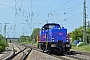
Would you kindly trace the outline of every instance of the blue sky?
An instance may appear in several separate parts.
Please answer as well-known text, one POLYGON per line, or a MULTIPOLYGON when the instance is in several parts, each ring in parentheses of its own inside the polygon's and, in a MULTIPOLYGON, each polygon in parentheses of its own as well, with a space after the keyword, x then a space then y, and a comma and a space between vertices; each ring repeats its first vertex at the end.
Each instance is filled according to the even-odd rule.
MULTIPOLYGON (((1 32, 0 33, 2 33, 2 35, 4 35, 3 30, 5 23, 10 23, 6 25, 6 33, 7 31, 6 36, 9 37, 7 36, 12 37, 20 37, 18 36, 25 34, 23 35, 28 35, 29 35, 29 37, 32 32, 32 28, 39 28, 37 27, 42 28, 40 27, 46 23, 46 21, 51 22, 58 23, 62 25, 69 30, 67 31, 70 32, 74 30, 75 28, 79 28, 78 27, 83 25, 83 4, 84 0, 32 0, 32 4, 31 5, 31 0, 0 0, 0 25, 1 25, 2 22, 2 27, 0 26, 0 29, 3 31, 1 32), (31 17, 32 14, 32 19, 31 17)), ((90 0, 86 0, 87 12, 87 21, 90 21, 90 3, 89 5, 90 0)))

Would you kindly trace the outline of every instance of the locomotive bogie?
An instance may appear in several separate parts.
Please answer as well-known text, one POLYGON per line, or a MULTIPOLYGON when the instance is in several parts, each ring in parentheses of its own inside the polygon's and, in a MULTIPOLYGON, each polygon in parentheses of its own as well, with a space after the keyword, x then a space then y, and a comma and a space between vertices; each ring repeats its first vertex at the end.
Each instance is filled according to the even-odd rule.
POLYGON ((70 51, 71 45, 69 44, 64 44, 66 43, 61 44, 57 43, 53 43, 49 42, 47 46, 47 43, 46 42, 42 43, 40 41, 39 46, 39 48, 44 51, 50 51, 48 50, 55 52, 65 52, 70 51))

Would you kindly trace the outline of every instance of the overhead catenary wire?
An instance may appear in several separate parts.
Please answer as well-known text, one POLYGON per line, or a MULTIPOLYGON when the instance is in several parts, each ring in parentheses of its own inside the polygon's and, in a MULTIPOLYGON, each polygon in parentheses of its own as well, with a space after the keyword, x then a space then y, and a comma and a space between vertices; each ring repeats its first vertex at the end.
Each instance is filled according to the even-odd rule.
POLYGON ((80 4, 75 5, 68 8, 62 9, 64 10, 68 10, 73 8, 78 7, 84 3, 80 3, 80 4))
MULTIPOLYGON (((59 11, 63 10, 67 10, 63 12, 60 12, 52 14, 51 12, 47 14, 51 14, 48 16, 52 15, 51 16, 57 15, 61 15, 61 13, 68 14, 72 13, 70 12, 74 12, 74 11, 79 9, 79 5, 80 6, 84 4, 83 3, 76 5, 75 5, 68 8, 62 9, 59 11), (75 9, 71 10, 70 9, 74 8, 75 9), (69 12, 66 11, 70 10, 69 12)), ((42 17, 42 19, 43 19, 43 18, 42 17)))
MULTIPOLYGON (((72 18, 73 17, 77 16, 83 13, 84 12, 79 12, 81 13, 77 13, 70 16, 64 19, 60 19, 60 21, 58 22, 65 21, 72 18)), ((46 18, 45 16, 42 20, 45 18, 46 18)), ((47 17, 46 21, 48 19, 47 17)), ((52 18, 51 16, 50 18, 52 18)), ((41 21, 40 22, 41 24, 41 21)))
MULTIPOLYGON (((78 12, 80 13, 72 14, 71 16, 64 18, 66 19, 62 19, 58 22, 65 21, 72 18, 73 17, 75 17, 81 14, 83 14, 83 12, 78 12)), ((44 16, 43 20, 45 18, 44 16)), ((46 21, 48 19, 47 17, 46 21)), ((51 16, 50 18, 52 18, 51 16)), ((40 20, 40 22, 41 22, 41 21, 40 20)))
MULTIPOLYGON (((46 10, 53 4, 54 4, 56 0, 53 1, 53 2, 44 9, 39 13, 37 14, 41 14, 46 10)), ((35 20, 38 16, 34 18, 35 20)))
MULTIPOLYGON (((41 18, 41 20, 42 20, 48 16, 44 16, 46 17, 41 18)), ((74 7, 76 6, 74 6, 70 8, 68 9, 70 9, 74 7)), ((29 13, 29 17, 30 15, 32 13, 29 13)), ((48 13, 49 14, 52 12, 48 13)), ((27 14, 26 16, 28 16, 27 14)), ((69 1, 70 1, 71 0, 69 0, 69 1)), ((51 5, 52 5, 52 4, 51 3, 51 5)), ((63 5, 62 4, 62 6, 63 6, 63 5)), ((16 8, 16 10, 17 10, 17 9, 16 8)), ((25 12, 25 11, 24 10, 24 12, 25 12)), ((27 11, 27 13, 28 13, 28 12, 27 11)), ((34 14, 35 14, 35 13, 34 12, 34 14)), ((38 14, 38 13, 37 12, 37 14, 38 14)), ((53 15, 54 17, 54 14, 53 15)))
POLYGON ((52 4, 54 4, 56 0, 53 1, 53 2, 42 11, 40 13, 44 12, 45 10, 49 8, 52 4))
MULTIPOLYGON (((71 13, 72 12, 78 9, 78 7, 82 5, 84 3, 80 3, 80 4, 75 5, 67 8, 58 10, 59 11, 63 11, 65 12, 69 10, 70 10, 71 13), (71 10, 72 8, 76 8, 72 10, 71 10), (63 10, 67 10, 65 11, 63 10)), ((59 13, 58 12, 58 14, 59 14, 59 13)), ((69 13, 69 12, 68 12, 68 13, 69 13)))
POLYGON ((22 2, 19 1, 20 5, 21 4, 19 8, 19 6, 17 2, 17 0, 15 0, 15 9, 14 7, 15 11, 15 21, 14 30, 14 34, 16 29, 17 23, 17 15, 19 15, 18 12, 17 5, 19 9, 19 11, 21 11, 21 7, 22 7, 23 0, 22 1, 22 2))
POLYGON ((66 18, 67 19, 69 19, 73 17, 83 13, 84 12, 79 12, 81 13, 78 13, 66 18))
MULTIPOLYGON (((67 14, 70 14, 71 12, 74 12, 74 11, 79 9, 79 6, 83 5, 83 3, 79 5, 76 6, 76 8, 74 8, 75 6, 74 7, 71 7, 74 8, 74 9, 68 12, 67 12, 67 14)), ((70 8, 71 9, 71 8, 70 8)))
POLYGON ((23 1, 23 0, 20 2, 20 0, 18 0, 19 2, 19 4, 18 4, 17 0, 16 2, 15 2, 20 12, 22 9, 21 9, 23 1), (20 7, 19 5, 20 4, 20 7))
POLYGON ((15 8, 7 5, 3 3, 0 3, 0 5, 2 5, 12 9, 16 9, 15 8))
MULTIPOLYGON (((15 0, 15 7, 12 7, 5 4, 1 4, 7 7, 15 10, 15 21, 14 28, 13 32, 15 33, 16 29, 17 21, 18 16, 20 16, 18 10, 19 7, 21 10, 21 6, 20 8, 19 5, 17 3, 17 1, 15 0), (17 4, 18 6, 18 7, 17 9, 17 4)), ((21 11, 23 11, 22 9, 21 11)), ((24 12, 26 12, 25 10, 24 12)), ((21 1, 21 3, 22 3, 22 2, 21 1)), ((29 15, 30 17, 30 14, 29 15)), ((26 16, 27 18, 27 15, 26 16)))
MULTIPOLYGON (((77 6, 78 6, 78 7, 79 9, 79 5, 78 5, 76 6, 73 6, 69 8, 65 8, 67 9, 71 9, 69 11, 63 10, 65 11, 65 15, 69 14, 67 13, 72 14, 67 17, 66 18, 67 20, 77 16, 81 14, 82 14, 82 12, 80 13, 77 12, 78 13, 74 14, 68 13, 70 12, 74 12, 75 11, 76 13, 77 8, 77 6), (75 7, 75 10, 74 9, 75 7)), ((54 17, 55 16, 57 16, 55 14, 56 10, 54 13, 50 12, 50 13, 48 11, 45 17, 41 17, 42 18, 38 17, 40 18, 38 19, 42 19, 38 21, 38 22, 42 22, 40 21, 43 20, 43 21, 48 19, 48 13, 49 15, 49 16, 51 19, 53 14, 54 17), (52 15, 51 15, 49 14, 52 14, 52 15)), ((23 14, 26 18, 28 15, 28 20, 30 18, 31 14, 30 12, 25 11, 22 9, 21 11, 25 13, 23 14)), ((40 16, 40 14, 39 13, 35 13, 34 12, 34 16, 35 18, 35 14, 39 15, 40 16)), ((60 10, 62 9, 58 9, 57 12, 57 14, 59 14, 58 11, 60 10)), ((18 12, 17 16, 19 14, 20 16, 20 13, 18 11, 17 14, 18 12)), ((13 8, 6 6, 7 7, 13 9, 15 8, 13 8)), ((16 10, 20 7, 20 6, 16 8, 16 10)), ((42 12, 41 15, 43 14, 42 12)), ((62 18, 61 20, 63 20, 62 18)), ((18 3, 18 5, 19 5, 19 4, 18 3)), ((81 6, 81 5, 80 4, 80 6, 81 6)), ((88 10, 89 12, 89 9, 88 10)), ((62 12, 62 13, 63 13, 64 12, 62 12)), ((60 11, 60 12, 61 12, 61 11, 60 11)))
MULTIPOLYGON (((20 7, 16 0, 15 1, 15 5, 17 6, 13 7, 12 7, 2 3, 2 5, 0 2, 0 5, 6 6, 6 7, 17 10, 17 12, 15 14, 19 16, 25 15, 24 14, 24 13, 28 13, 30 16, 31 13, 23 10, 22 8, 21 10, 23 0, 22 1, 21 3, 19 0, 19 3, 21 4, 20 7), (22 12, 22 14, 20 15, 18 11, 22 12), (17 7, 18 7, 18 8, 17 9, 17 7)), ((27 16, 26 14, 25 16, 27 16)))
MULTIPOLYGON (((59 9, 64 6, 72 0, 69 0, 62 5, 50 13, 53 13, 57 11, 59 9)), ((48 16, 43 17, 43 18, 38 21, 40 21, 45 18, 48 16)))
POLYGON ((68 1, 59 7, 53 11, 51 12, 53 13, 57 11, 59 9, 64 6, 72 0, 68 0, 68 1))
MULTIPOLYGON (((47 8, 53 4, 56 0, 54 0, 47 8)), ((65 5, 66 4, 72 0, 70 0, 66 2, 66 3, 61 6, 61 7, 65 5)), ((28 15, 30 17, 30 13, 32 16, 32 13, 26 12, 29 13, 27 16, 26 14, 26 18, 28 15)), ((24 13, 27 11, 23 11, 23 16, 24 14, 24 13)), ((18 14, 18 11, 16 14, 20 16, 22 16, 18 14)), ((49 14, 48 12, 48 14, 52 15, 51 11, 49 14)), ((18 8, 22 9, 21 8, 21 7, 18 6, 18 8)), ((41 13, 45 10, 46 9, 44 9, 41 13)), ((21 4, 22 4, 23 0, 22 0, 21 4)), ((17 1, 16 4, 18 5, 17 1)), ((60 8, 59 6, 58 10, 60 8)), ((39 13, 38 13, 36 14, 41 14, 39 13)), ((41 21, 43 19, 42 17, 41 21)), ((15 9, 17 10, 16 7, 15 9)), ((35 14, 34 12, 33 15, 35 14)), ((19 2, 20 4, 20 1, 19 2)), ((21 5, 21 6, 22 6, 23 5, 21 5)), ((56 10, 57 10, 57 9, 56 8, 56 10)), ((46 15, 46 17, 47 17, 47 16, 46 15)))

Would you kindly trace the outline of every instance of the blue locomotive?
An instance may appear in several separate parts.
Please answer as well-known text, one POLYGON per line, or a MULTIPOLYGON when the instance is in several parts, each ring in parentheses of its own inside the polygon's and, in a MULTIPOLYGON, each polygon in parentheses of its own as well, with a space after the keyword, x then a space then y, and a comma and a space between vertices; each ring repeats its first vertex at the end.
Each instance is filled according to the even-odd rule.
POLYGON ((49 53, 54 52, 54 51, 62 53, 65 52, 70 51, 71 48, 70 41, 67 35, 67 29, 63 27, 62 28, 59 24, 55 23, 48 23, 43 26, 42 27, 40 31, 40 33, 38 37, 38 48, 42 49, 44 51, 42 52, 47 51, 49 53))

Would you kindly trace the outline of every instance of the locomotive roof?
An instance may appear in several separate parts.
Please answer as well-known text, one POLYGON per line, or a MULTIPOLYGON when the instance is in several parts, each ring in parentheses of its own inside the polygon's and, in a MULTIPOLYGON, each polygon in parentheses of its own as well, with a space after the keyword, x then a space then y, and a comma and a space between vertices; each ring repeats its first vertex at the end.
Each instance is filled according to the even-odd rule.
POLYGON ((43 29, 44 28, 49 29, 49 25, 53 25, 57 26, 62 29, 67 29, 62 26, 61 28, 60 24, 56 23, 47 23, 45 24, 40 28, 43 29))
POLYGON ((57 23, 46 23, 45 25, 44 23, 44 27, 43 25, 41 29, 46 28, 49 28, 49 24, 50 25, 61 26, 57 23), (47 27, 47 26, 48 26, 48 27, 47 27))
POLYGON ((57 23, 47 23, 43 26, 50 25, 58 25, 61 26, 57 23))

